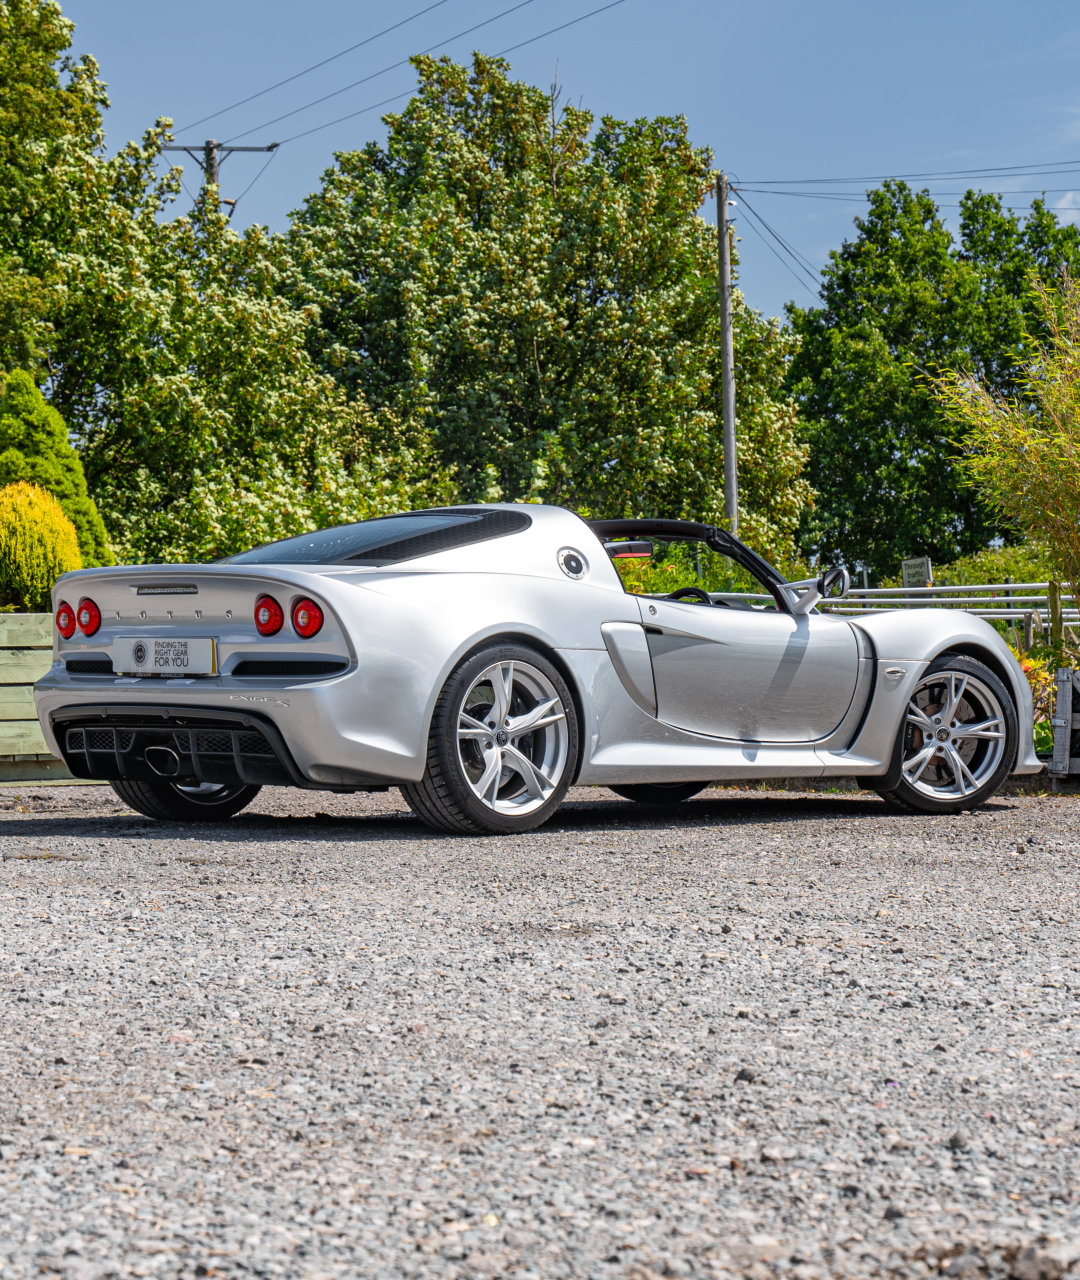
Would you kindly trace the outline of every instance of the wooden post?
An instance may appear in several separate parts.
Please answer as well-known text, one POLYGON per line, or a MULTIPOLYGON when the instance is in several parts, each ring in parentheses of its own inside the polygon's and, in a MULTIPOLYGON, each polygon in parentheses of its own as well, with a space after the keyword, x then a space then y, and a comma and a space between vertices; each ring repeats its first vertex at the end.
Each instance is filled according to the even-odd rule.
POLYGON ((1060 646, 1063 642, 1063 630, 1060 583, 1051 580, 1048 584, 1048 601, 1050 620, 1051 643, 1060 646))

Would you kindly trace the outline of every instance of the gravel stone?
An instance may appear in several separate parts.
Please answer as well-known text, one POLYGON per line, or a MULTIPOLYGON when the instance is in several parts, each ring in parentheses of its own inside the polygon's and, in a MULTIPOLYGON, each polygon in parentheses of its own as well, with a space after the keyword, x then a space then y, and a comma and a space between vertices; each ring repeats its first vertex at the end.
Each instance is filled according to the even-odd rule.
POLYGON ((549 826, 523 837, 439 838, 412 819, 397 793, 349 797, 266 788, 248 811, 220 827, 159 824, 130 813, 106 786, 0 787, 0 1280, 231 1277, 400 1280, 612 1280, 965 1276, 1044 1280, 1080 1275, 1080 958, 1077 799, 1009 795, 974 813, 938 818, 890 814, 874 796, 714 789, 668 813, 649 812, 599 789, 577 789, 549 826))

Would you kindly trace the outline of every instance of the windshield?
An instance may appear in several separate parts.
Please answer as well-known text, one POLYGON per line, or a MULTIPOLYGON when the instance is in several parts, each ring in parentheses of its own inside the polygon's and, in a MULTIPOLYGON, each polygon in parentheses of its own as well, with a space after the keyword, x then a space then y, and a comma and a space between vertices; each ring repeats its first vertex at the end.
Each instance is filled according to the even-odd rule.
POLYGON ((529 526, 530 518, 525 513, 481 508, 450 508, 383 517, 308 533, 264 545, 224 559, 221 563, 244 564, 329 564, 348 563, 381 566, 460 547, 517 532, 529 526))
POLYGON ((653 537, 644 545, 652 547, 650 555, 624 559, 615 552, 614 562, 625 590, 632 594, 666 596, 674 592, 704 592, 724 600, 731 605, 751 607, 758 610, 776 610, 775 595, 768 585, 728 555, 713 550, 699 540, 653 537))

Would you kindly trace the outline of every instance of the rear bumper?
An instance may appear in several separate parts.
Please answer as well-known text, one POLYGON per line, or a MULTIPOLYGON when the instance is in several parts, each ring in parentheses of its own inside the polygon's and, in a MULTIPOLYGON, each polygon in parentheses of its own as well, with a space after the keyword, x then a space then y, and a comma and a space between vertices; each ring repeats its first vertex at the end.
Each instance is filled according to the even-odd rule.
POLYGON ((60 662, 34 687, 38 714, 50 751, 64 759, 77 777, 147 779, 146 746, 164 746, 178 753, 191 776, 211 780, 295 786, 344 791, 380 787, 420 778, 426 761, 427 712, 419 687, 402 689, 368 671, 354 670, 331 679, 242 681, 222 677, 170 681, 135 680, 104 676, 71 676, 60 662), (71 728, 139 732, 138 742, 104 738, 70 740, 71 728), (192 731, 227 734, 225 740, 172 739, 192 731), (232 734, 261 734, 261 739, 234 739, 232 734))
POLYGON ((62 708, 52 714, 51 725, 64 762, 75 777, 103 780, 123 779, 149 781, 165 778, 184 784, 207 783, 230 785, 311 785, 302 775, 278 730, 265 716, 191 707, 181 712, 169 707, 104 704, 62 708))

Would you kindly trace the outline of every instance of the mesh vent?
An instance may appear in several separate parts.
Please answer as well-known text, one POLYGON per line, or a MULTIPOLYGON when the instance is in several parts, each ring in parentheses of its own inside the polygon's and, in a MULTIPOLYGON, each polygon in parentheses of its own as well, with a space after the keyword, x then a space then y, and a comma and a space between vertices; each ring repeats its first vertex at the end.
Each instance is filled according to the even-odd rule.
POLYGON ((66 661, 66 668, 69 674, 113 674, 114 670, 112 660, 107 659, 71 659, 66 661))
POLYGON ((125 751, 131 747, 135 735, 129 731, 115 731, 111 729, 88 729, 83 731, 75 730, 68 736, 69 748, 82 750, 115 752, 116 750, 125 751), (85 741, 75 748, 72 738, 78 733, 85 741))
MULTIPOLYGON (((226 732, 203 732, 196 733, 196 747, 199 752, 218 754, 232 754, 233 750, 232 735, 226 732)), ((186 742, 182 745, 187 746, 186 742)))
POLYGON ((321 660, 245 660, 237 664, 232 674, 239 677, 250 676, 280 677, 329 675, 344 672, 347 668, 347 662, 335 659, 321 660))
POLYGON ((258 754, 273 755, 269 745, 263 736, 258 733, 240 733, 238 737, 239 749, 243 754, 258 754))
POLYGON ((81 729, 74 729, 69 731, 67 738, 68 750, 83 752, 85 747, 84 731, 81 729))

